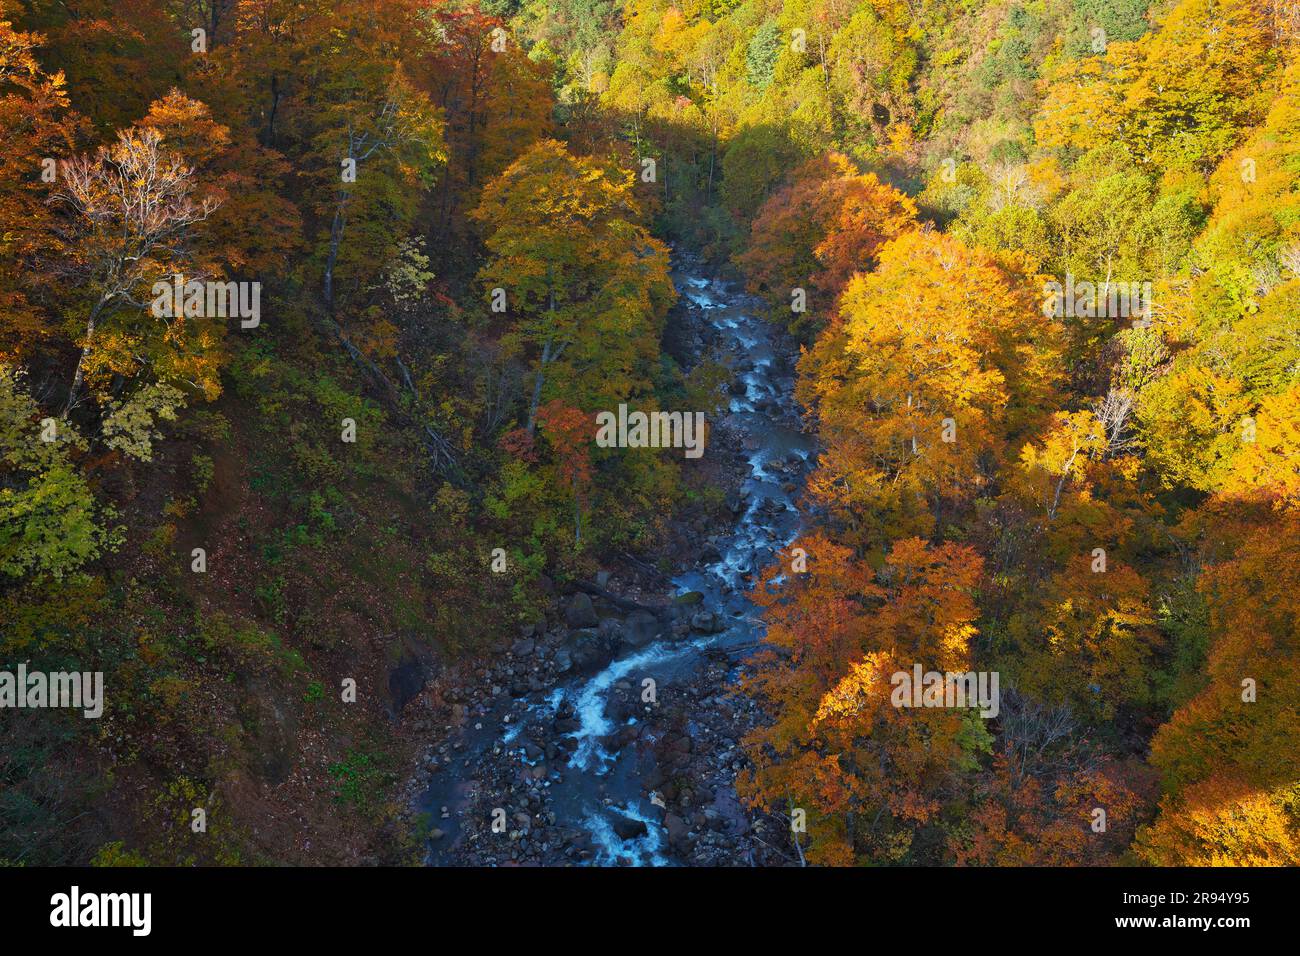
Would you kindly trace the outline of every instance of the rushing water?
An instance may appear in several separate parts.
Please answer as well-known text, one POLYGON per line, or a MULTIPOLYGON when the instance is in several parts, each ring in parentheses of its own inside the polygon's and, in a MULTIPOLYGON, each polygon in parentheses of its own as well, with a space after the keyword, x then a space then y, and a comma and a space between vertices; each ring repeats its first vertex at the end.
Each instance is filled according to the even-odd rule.
POLYGON ((572 706, 578 726, 570 735, 577 744, 567 764, 544 780, 558 825, 583 828, 592 834, 597 864, 663 865, 669 863, 658 812, 641 785, 648 757, 636 746, 610 752, 601 741, 619 728, 605 712, 610 687, 625 678, 638 688, 643 677, 652 677, 660 688, 700 667, 707 652, 751 645, 761 637, 761 624, 746 594, 749 584, 799 532, 799 519, 792 492, 812 451, 812 440, 800 430, 790 370, 781 373, 771 325, 757 316, 753 301, 718 282, 686 271, 673 274, 679 293, 697 306, 719 334, 721 357, 733 365, 739 385, 732 389, 727 424, 744 435, 749 474, 741 490, 742 506, 732 531, 719 542, 720 561, 682 572, 672 579, 676 595, 695 590, 704 594, 699 607, 722 614, 730 625, 720 633, 681 639, 666 637, 614 661, 593 676, 571 679, 547 693, 495 705, 489 712, 470 719, 455 758, 438 772, 420 803, 446 835, 430 852, 429 863, 445 862, 446 847, 454 844, 460 829, 454 813, 440 818, 440 807, 463 807, 473 795, 468 782, 486 752, 534 766, 517 740, 523 727, 532 722, 550 723, 563 704, 572 706), (646 834, 622 840, 614 829, 618 817, 645 823, 646 834))

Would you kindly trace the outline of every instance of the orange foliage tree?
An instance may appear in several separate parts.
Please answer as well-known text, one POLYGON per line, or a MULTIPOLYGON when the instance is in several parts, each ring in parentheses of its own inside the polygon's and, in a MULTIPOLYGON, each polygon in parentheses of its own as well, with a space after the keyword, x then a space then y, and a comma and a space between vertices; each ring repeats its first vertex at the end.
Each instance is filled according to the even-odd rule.
POLYGON ((569 489, 573 499, 575 545, 582 545, 582 509, 588 493, 592 477, 590 450, 594 427, 592 417, 578 409, 565 405, 561 399, 553 399, 538 410, 537 420, 552 449, 553 465, 562 483, 569 489))
POLYGON ((762 206, 752 224, 749 247, 736 260, 747 275, 749 288, 769 301, 773 316, 798 332, 811 333, 824 326, 844 286, 855 272, 871 270, 880 246, 915 225, 916 207, 910 198, 878 180, 874 174, 860 174, 848 158, 838 153, 829 153, 804 163, 792 173, 788 184, 774 193, 762 206), (799 287, 807 292, 806 312, 792 312, 792 291, 799 287))
POLYGON ((985 465, 1007 455, 1010 440, 1040 419, 1050 400, 1056 329, 1039 309, 1029 280, 954 239, 932 232, 911 232, 883 246, 876 271, 853 278, 840 301, 839 315, 800 364, 799 398, 819 416, 825 449, 809 489, 861 543, 899 534, 929 534, 990 477, 985 465))
POLYGON ((988 749, 990 739, 975 711, 939 707, 902 709, 891 704, 891 675, 921 663, 923 670, 964 671, 971 667, 976 613, 974 591, 982 573, 982 560, 970 548, 953 544, 931 546, 916 538, 897 541, 876 573, 847 549, 817 535, 796 542, 808 555, 808 569, 775 588, 771 572, 755 593, 768 625, 768 641, 775 649, 760 656, 745 684, 771 707, 776 722, 752 732, 743 741, 755 767, 738 780, 739 791, 753 804, 806 811, 809 860, 839 865, 863 858, 883 862, 907 859, 917 832, 933 821, 959 773, 973 768, 978 754, 988 749))

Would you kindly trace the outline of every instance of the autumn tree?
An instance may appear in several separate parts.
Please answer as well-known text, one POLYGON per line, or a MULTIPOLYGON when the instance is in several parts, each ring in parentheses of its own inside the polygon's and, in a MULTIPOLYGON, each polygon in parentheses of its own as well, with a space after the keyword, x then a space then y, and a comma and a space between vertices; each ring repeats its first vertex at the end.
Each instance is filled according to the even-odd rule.
POLYGON ((1119 708, 1149 704, 1155 657, 1160 642, 1148 584, 1135 569, 1122 563, 1116 555, 1085 553, 1076 555, 1042 587, 1034 614, 1013 620, 1009 629, 1018 647, 1017 686, 1035 700, 1070 704, 1076 713, 1111 721, 1119 708))
POLYGON ((336 84, 326 88, 327 100, 318 131, 313 138, 313 153, 323 169, 322 181, 336 181, 326 215, 329 221, 323 264, 323 295, 327 312, 336 312, 337 272, 342 264, 349 290, 355 291, 364 277, 372 276, 376 251, 385 259, 400 236, 392 228, 391 217, 396 210, 408 220, 414 213, 411 190, 430 187, 434 170, 444 159, 441 124, 424 95, 412 88, 404 75, 396 71, 375 79, 375 86, 363 86, 357 74, 336 77, 336 84))
POLYGON ((46 69, 63 76, 75 108, 94 123, 94 143, 111 141, 115 132, 134 124, 153 102, 178 83, 183 63, 193 55, 191 30, 204 24, 180 25, 168 12, 172 0, 86 0, 71 6, 62 3, 26 2, 16 5, 11 0, 5 6, 23 11, 17 22, 49 39, 43 58, 46 69))
POLYGON ((1051 80, 1036 126, 1037 140, 1047 146, 1087 147, 1111 138, 1123 144, 1135 162, 1177 171, 1208 170, 1239 141, 1244 128, 1261 118, 1269 100, 1262 82, 1275 63, 1267 17, 1255 0, 1180 0, 1160 21, 1157 29, 1135 40, 1109 43, 1103 56, 1062 61, 1051 80))
POLYGON ((945 707, 905 709, 893 705, 893 674, 920 664, 923 670, 964 671, 970 668, 977 613, 973 594, 982 572, 982 560, 969 548, 951 544, 933 547, 916 538, 897 541, 875 573, 849 550, 817 535, 794 542, 808 557, 807 571, 788 575, 785 585, 773 587, 774 570, 755 593, 768 626, 768 640, 779 652, 762 654, 745 683, 773 709, 774 722, 749 734, 744 741, 755 768, 737 781, 741 794, 755 804, 807 811, 810 861, 841 865, 861 860, 895 863, 911 858, 916 830, 935 820, 949 786, 989 748, 991 740, 976 712, 945 707))
POLYGON ((1157 866, 1295 866, 1300 864, 1300 795, 1294 785, 1285 784, 1266 790, 1257 790, 1241 780, 1217 774, 1187 788, 1179 798, 1167 798, 1162 802, 1160 815, 1155 823, 1139 832, 1135 845, 1136 856, 1147 864, 1157 866))
POLYGON ((1159 729, 1151 743, 1151 762, 1161 773, 1165 792, 1160 817, 1138 839, 1139 854, 1160 865, 1289 865, 1296 859, 1297 811, 1294 783, 1300 773, 1300 739, 1296 717, 1300 702, 1300 661, 1296 636, 1300 631, 1294 596, 1298 583, 1293 541, 1298 529, 1294 512, 1276 518, 1266 503, 1222 502, 1193 517, 1189 530, 1202 534, 1206 558, 1216 559, 1197 583, 1208 602, 1210 633, 1206 686, 1159 729))
POLYGON ((50 281, 40 263, 58 247, 48 197, 58 184, 59 164, 71 155, 79 126, 70 109, 64 76, 43 69, 36 54, 44 38, 37 34, 18 31, 8 19, 10 4, 0 2, 0 135, 6 144, 0 167, 0 355, 23 361, 35 358, 36 347, 55 332, 34 288, 50 281))
POLYGON ((295 202, 283 194, 291 166, 277 153, 261 146, 245 128, 232 129, 216 121, 209 106, 174 89, 152 104, 139 125, 159 132, 166 146, 194 168, 196 202, 206 200, 215 207, 194 238, 195 255, 215 266, 222 275, 261 281, 288 273, 291 257, 302 250, 302 217, 295 202))
POLYGON ((482 188, 533 143, 551 131, 551 95, 544 66, 529 59, 517 41, 510 39, 500 19, 473 8, 438 7, 430 30, 441 38, 410 66, 414 82, 429 93, 431 101, 443 111, 449 161, 437 187, 439 212, 435 230, 439 236, 465 243, 465 211, 478 206, 482 188))
POLYGON ((179 273, 194 278, 203 271, 190 254, 194 230, 210 216, 217 204, 215 199, 196 199, 193 168, 167 147, 157 129, 137 127, 122 131, 114 144, 100 148, 95 154, 70 160, 63 169, 63 186, 53 198, 65 215, 62 227, 68 257, 62 266, 78 290, 79 330, 71 335, 80 348, 63 406, 64 419, 78 406, 85 378, 101 389, 113 374, 132 379, 142 372, 139 355, 144 355, 153 377, 192 382, 212 396, 219 390, 212 358, 219 344, 218 324, 186 315, 172 316, 169 322, 151 315, 152 283, 179 273))
POLYGON ((920 56, 907 35, 908 16, 905 7, 882 4, 860 4, 846 24, 836 32, 829 49, 830 81, 846 123, 865 127, 877 145, 889 147, 905 145, 911 140, 908 124, 914 117, 915 109, 910 86, 920 56))
POLYGON ((839 303, 839 315, 801 364, 799 393, 806 406, 817 410, 826 447, 809 485, 814 496, 830 505, 838 520, 878 541, 881 534, 930 533, 950 510, 989 480, 982 460, 1006 456, 1008 440, 1039 419, 1049 401, 1055 329, 1038 308, 1028 280, 951 238, 918 230, 882 246, 877 270, 851 279, 839 303))
POLYGON ((1115 864, 1121 860, 1147 807, 1148 775, 1128 762, 1116 760, 1089 738, 1088 729, 1066 705, 1041 705, 1016 690, 1002 689, 998 736, 991 766, 973 782, 969 807, 949 833, 948 844, 955 864, 966 866, 1067 866, 1115 864))
POLYGON ((555 396, 586 410, 614 407, 616 400, 646 389, 665 311, 674 294, 668 276, 667 250, 638 222, 639 210, 632 194, 632 177, 571 154, 556 140, 539 141, 484 189, 482 202, 474 215, 487 232, 486 245, 492 256, 478 276, 488 298, 504 299, 514 341, 531 356, 534 370, 525 427, 531 435, 547 382, 555 396))
POLYGON ((590 456, 590 448, 593 437, 591 417, 577 409, 566 406, 557 398, 538 409, 537 420, 551 447, 555 469, 562 483, 567 486, 573 499, 574 533, 575 546, 582 546, 582 509, 588 495, 593 474, 590 456))
POLYGON ((11 579, 46 575, 58 580, 112 547, 119 535, 103 526, 114 514, 98 504, 74 458, 87 447, 84 439, 69 422, 41 417, 39 408, 26 389, 22 374, 5 365, 0 365, 0 573, 11 579))
POLYGON ((749 246, 736 262, 746 271, 751 290, 766 297, 774 317, 800 331, 814 332, 824 325, 838 297, 853 274, 872 270, 879 247, 914 225, 916 211, 912 201, 871 174, 860 174, 845 156, 832 153, 807 162, 792 173, 790 182, 771 196, 759 211, 752 225, 749 246), (792 296, 797 288, 805 290, 806 300, 796 313, 792 296))

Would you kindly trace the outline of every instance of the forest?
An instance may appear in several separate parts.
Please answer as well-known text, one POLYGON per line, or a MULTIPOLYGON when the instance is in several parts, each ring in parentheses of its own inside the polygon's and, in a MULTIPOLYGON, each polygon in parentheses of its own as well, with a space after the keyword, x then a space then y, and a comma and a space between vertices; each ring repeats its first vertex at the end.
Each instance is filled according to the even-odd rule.
POLYGON ((1300 864, 1300 5, 1273 0, 0 0, 0 866, 383 865, 534 862, 862 866, 1292 866, 1300 864), (787 401, 813 450, 751 473, 791 501, 790 527, 744 503, 755 431, 787 401), (915 671, 996 676, 997 707, 899 706, 892 682, 915 671), (687 451, 596 435, 626 407, 702 424, 687 451), (102 674, 102 714, 31 702, 21 674, 102 674), (630 794, 580 792, 599 811, 565 820, 563 802, 615 761, 654 751, 656 763, 630 794), (742 515, 773 534, 771 553, 736 560, 720 531, 742 515), (760 327, 773 356, 711 348, 743 315, 760 327), (712 636, 692 677, 671 669, 668 650, 712 636), (694 580, 710 566, 727 572, 738 611, 694 580), (780 396, 747 400, 742 371, 769 372, 780 396), (477 792, 448 810, 472 753, 477 792), (751 615, 762 633, 725 637, 751 615))

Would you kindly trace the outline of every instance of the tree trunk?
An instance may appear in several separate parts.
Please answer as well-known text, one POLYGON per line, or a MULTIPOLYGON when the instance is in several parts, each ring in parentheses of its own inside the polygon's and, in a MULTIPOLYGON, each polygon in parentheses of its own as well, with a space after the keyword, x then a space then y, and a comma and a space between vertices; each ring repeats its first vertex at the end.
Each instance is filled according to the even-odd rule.
POLYGON ((66 421, 75 405, 83 380, 84 363, 89 354, 98 316, 102 310, 106 300, 102 298, 92 310, 87 322, 86 337, 75 369, 66 404, 61 417, 66 421))
POLYGON ((541 394, 544 379, 545 367, 551 359, 550 353, 551 345, 551 340, 547 339, 545 343, 538 369, 536 373, 534 387, 531 399, 526 429, 527 434, 532 437, 535 432, 536 416, 541 394))
POLYGON ((1066 464, 1062 474, 1056 486, 1052 504, 1048 511, 1048 521, 1054 521, 1064 486, 1070 474, 1074 461, 1077 457, 1079 449, 1076 443, 1071 455, 1066 464))
POLYGON ((573 483, 574 499, 575 539, 575 547, 580 546, 582 542, 581 513, 581 504, 578 492, 577 481, 576 476, 573 483))
MULTIPOLYGON (((551 348, 552 339, 548 337, 544 344, 543 351, 535 379, 534 388, 527 422, 526 431, 530 438, 535 434, 536 415, 539 404, 544 379, 545 367, 549 362, 555 360, 564 349, 563 345, 552 355, 551 348)), ((549 294, 549 312, 553 328, 555 305, 553 285, 549 294)), ((548 285, 550 282, 550 269, 548 265, 548 285)))
POLYGON ((333 272, 336 264, 345 222, 344 207, 349 197, 345 192, 339 203, 331 226, 330 245, 324 272, 324 299, 326 308, 330 315, 334 314, 333 272))
POLYGON ((711 203, 714 181, 716 157, 717 153, 718 137, 716 123, 712 131, 713 133, 710 149, 709 168, 706 195, 706 201, 711 203))
POLYGON ((268 119, 267 136, 267 145, 273 147, 275 143, 275 126, 279 103, 281 99, 281 93, 279 89, 278 76, 272 75, 271 80, 271 93, 272 97, 271 106, 268 119))

